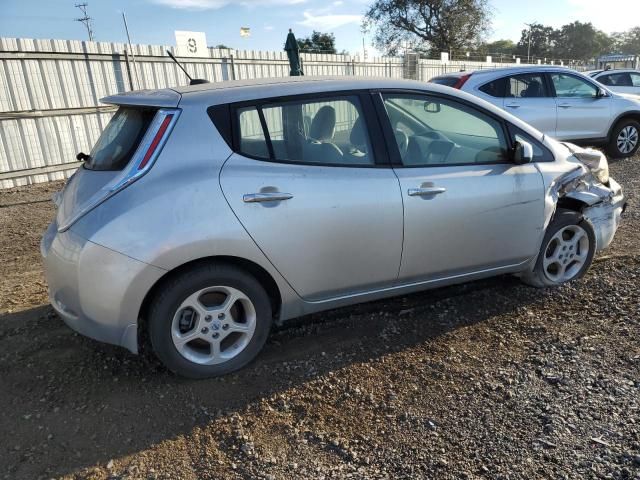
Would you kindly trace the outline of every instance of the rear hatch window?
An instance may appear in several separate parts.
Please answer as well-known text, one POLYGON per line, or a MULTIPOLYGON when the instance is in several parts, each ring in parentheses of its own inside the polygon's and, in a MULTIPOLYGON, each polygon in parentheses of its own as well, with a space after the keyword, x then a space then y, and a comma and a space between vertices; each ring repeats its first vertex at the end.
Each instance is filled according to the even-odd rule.
POLYGON ((146 108, 120 107, 103 131, 84 164, 85 169, 100 171, 120 171, 127 165, 138 147, 156 112, 155 109, 146 108))

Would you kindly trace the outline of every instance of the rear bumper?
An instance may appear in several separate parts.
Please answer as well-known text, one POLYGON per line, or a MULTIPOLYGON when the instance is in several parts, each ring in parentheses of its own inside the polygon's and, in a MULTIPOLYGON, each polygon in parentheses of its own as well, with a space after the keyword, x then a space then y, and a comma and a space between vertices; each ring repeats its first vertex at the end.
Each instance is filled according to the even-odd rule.
POLYGON ((583 212, 584 217, 592 224, 596 235, 596 250, 600 251, 607 248, 611 243, 622 220, 622 214, 626 208, 626 204, 622 189, 619 184, 610 178, 609 186, 612 192, 610 196, 602 201, 590 207, 585 208, 583 212))
POLYGON ((56 222, 52 222, 41 241, 41 250, 51 305, 69 327, 81 334, 100 341, 125 347, 133 353, 137 353, 137 324, 139 311, 146 294, 156 281, 166 272, 162 269, 143 263, 82 238, 70 230, 62 233, 58 233, 56 222))

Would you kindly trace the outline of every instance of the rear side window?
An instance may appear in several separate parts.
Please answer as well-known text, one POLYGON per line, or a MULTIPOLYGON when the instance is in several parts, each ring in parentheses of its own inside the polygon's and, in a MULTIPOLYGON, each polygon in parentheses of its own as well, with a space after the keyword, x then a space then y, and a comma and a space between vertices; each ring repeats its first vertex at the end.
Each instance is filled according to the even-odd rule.
POLYGON ((449 77, 437 77, 430 80, 430 83, 433 83, 447 86, 452 87, 458 82, 459 78, 460 77, 451 76, 447 76, 449 77))
POLYGON ((483 85, 479 87, 479 90, 493 97, 505 97, 505 88, 504 88, 507 78, 501 78, 492 81, 483 85))
POLYGON ((282 162, 346 166, 375 165, 374 156, 362 109, 357 96, 295 100, 236 109, 238 128, 237 148, 243 155, 282 162))
POLYGON ((84 162, 84 167, 91 170, 112 171, 122 170, 128 164, 139 145, 157 110, 129 107, 120 107, 105 128, 90 153, 89 158, 84 162))
POLYGON ((623 72, 625 73, 615 73, 602 76, 598 78, 598 81, 603 84, 609 86, 633 86, 632 82, 631 77, 629 73, 623 72))
POLYGON ((523 74, 510 77, 508 78, 506 97, 524 98, 528 98, 547 97, 548 95, 543 76, 540 74, 523 74))

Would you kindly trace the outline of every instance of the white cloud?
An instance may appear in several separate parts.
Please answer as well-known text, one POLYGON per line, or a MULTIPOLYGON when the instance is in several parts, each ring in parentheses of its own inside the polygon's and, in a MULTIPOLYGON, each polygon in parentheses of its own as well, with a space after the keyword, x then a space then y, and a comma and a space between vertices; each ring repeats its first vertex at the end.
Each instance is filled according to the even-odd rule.
POLYGON ((274 30, 274 26, 272 25, 265 25, 263 30, 270 31, 274 30))
POLYGON ((305 3, 307 0, 242 0, 238 1, 228 0, 152 0, 153 2, 178 9, 197 10, 205 10, 218 9, 228 5, 240 5, 248 7, 257 7, 277 5, 291 5, 305 3))
POLYGON ((329 14, 325 15, 315 15, 308 11, 303 12, 305 19, 296 23, 312 29, 323 31, 334 29, 349 24, 359 24, 362 20, 362 15, 339 14, 333 15, 329 14))
POLYGON ((341 0, 335 0, 337 1, 333 1, 332 4, 334 6, 340 6, 344 4, 345 3, 341 0))

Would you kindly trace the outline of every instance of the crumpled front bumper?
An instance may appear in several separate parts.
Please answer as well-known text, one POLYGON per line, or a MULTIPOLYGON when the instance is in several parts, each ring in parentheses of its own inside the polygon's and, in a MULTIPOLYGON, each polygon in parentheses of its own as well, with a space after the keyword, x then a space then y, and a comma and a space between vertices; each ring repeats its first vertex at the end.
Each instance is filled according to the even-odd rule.
POLYGON ((133 259, 80 237, 71 230, 60 233, 54 220, 45 233, 41 242, 41 251, 51 304, 58 314, 69 327, 81 334, 100 341, 125 347, 133 353, 137 353, 137 324, 139 311, 146 294, 153 285, 166 271, 133 259))
POLYGON ((590 222, 594 229, 596 236, 596 252, 605 249, 610 245, 621 222, 623 214, 626 208, 626 202, 622 191, 622 187, 614 180, 610 178, 608 186, 600 185, 598 192, 602 200, 584 209, 583 214, 584 218, 590 222))

